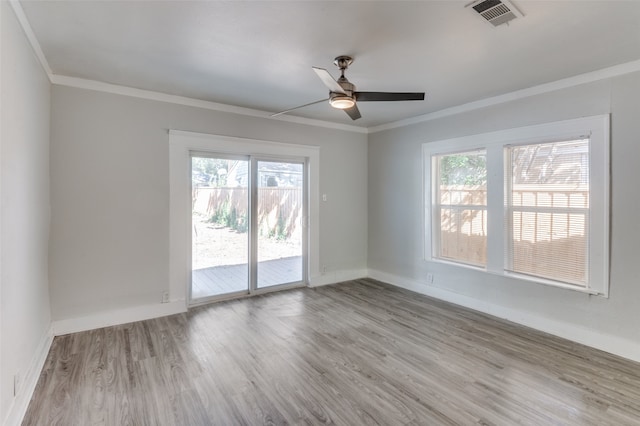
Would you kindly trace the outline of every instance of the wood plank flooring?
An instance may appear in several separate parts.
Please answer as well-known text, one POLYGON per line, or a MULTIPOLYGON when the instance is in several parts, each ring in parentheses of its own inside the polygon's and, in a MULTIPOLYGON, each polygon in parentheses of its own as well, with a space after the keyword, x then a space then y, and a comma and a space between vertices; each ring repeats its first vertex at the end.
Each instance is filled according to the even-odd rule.
POLYGON ((640 425, 640 364, 552 336, 370 280, 359 280, 315 289, 299 289, 195 308, 190 313, 58 337, 54 340, 23 425, 245 425, 324 424, 347 425, 640 425))

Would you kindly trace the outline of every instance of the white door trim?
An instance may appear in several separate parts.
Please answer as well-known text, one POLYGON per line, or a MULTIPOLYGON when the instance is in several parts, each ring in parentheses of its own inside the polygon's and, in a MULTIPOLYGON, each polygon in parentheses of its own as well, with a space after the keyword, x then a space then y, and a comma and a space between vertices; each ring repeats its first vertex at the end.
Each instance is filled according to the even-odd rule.
POLYGON ((188 254, 191 249, 189 236, 191 223, 190 214, 191 203, 190 196, 190 152, 195 151, 262 156, 304 157, 308 159, 308 216, 305 221, 309 228, 308 249, 308 281, 313 282, 320 274, 319 247, 320 228, 319 223, 319 178, 320 148, 316 146, 284 143, 206 134, 176 130, 169 130, 170 188, 170 301, 183 301, 187 306, 188 300, 189 282, 191 267, 188 254))

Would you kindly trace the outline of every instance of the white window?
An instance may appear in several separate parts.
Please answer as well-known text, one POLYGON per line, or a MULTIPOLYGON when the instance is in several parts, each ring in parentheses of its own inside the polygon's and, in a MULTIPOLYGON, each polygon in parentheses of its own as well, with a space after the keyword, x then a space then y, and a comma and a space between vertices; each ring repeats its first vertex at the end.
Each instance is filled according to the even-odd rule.
POLYGON ((482 151, 456 153, 440 155, 435 155, 433 163, 436 169, 436 181, 434 185, 435 196, 434 203, 434 220, 439 222, 434 228, 434 238, 437 249, 435 256, 439 258, 473 265, 484 266, 486 262, 487 230, 487 212, 486 185, 487 181, 486 152, 482 151))
POLYGON ((589 138, 566 141, 505 147, 506 166, 505 171, 505 197, 508 246, 505 267, 508 271, 561 281, 585 287, 588 281, 589 210, 589 138))
POLYGON ((423 145, 425 164, 425 246, 426 260, 452 263, 514 277, 606 296, 608 292, 609 170, 609 115, 564 121, 430 143, 423 145))

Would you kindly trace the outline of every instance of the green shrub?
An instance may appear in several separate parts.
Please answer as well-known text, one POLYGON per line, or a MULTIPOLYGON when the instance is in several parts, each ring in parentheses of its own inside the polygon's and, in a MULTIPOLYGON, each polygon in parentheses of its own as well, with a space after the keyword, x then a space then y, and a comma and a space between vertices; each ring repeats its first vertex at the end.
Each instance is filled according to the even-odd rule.
POLYGON ((208 221, 210 223, 216 223, 221 225, 228 226, 229 218, 229 203, 225 202, 220 205, 214 212, 210 217, 208 221))
POLYGON ((288 236, 286 230, 286 223, 284 218, 281 212, 279 212, 278 219, 275 232, 275 238, 278 240, 283 241, 281 240, 286 240, 288 236))
POLYGON ((240 216, 237 221, 236 224, 235 230, 240 233, 243 233, 247 232, 248 228, 247 219, 246 221, 246 216, 240 216))

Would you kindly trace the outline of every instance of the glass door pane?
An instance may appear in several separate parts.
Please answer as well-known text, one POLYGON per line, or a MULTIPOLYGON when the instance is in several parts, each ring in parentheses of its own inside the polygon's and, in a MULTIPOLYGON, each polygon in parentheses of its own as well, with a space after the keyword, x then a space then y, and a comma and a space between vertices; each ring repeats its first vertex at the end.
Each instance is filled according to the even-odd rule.
POLYGON ((304 231, 302 225, 302 219, 304 215, 304 163, 300 162, 268 161, 257 160, 257 288, 264 288, 284 284, 302 282, 304 274, 304 258, 303 245, 304 231))
POLYGON ((191 156, 192 183, 192 267, 191 300, 249 291, 249 205, 248 201, 249 167, 248 159, 233 159, 195 156, 191 156))

